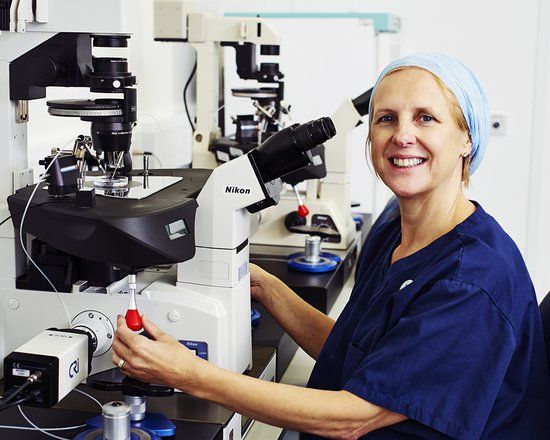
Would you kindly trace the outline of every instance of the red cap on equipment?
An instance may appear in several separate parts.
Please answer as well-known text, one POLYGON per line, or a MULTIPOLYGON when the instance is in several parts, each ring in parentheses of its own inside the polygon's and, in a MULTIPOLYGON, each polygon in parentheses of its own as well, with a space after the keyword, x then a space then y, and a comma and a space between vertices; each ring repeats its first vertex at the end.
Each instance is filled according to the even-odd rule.
POLYGON ((302 204, 298 206, 298 216, 301 217, 307 217, 307 216, 309 213, 307 206, 302 204))
POLYGON ((142 329, 142 320, 138 310, 136 309, 128 309, 125 316, 126 324, 130 329, 134 331, 138 331, 142 329))

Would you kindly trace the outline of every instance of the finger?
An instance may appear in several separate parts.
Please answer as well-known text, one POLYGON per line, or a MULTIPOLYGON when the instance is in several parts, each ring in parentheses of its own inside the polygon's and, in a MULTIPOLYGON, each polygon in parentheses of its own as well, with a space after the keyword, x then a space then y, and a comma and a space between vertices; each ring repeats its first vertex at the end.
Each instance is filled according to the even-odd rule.
POLYGON ((125 361, 123 364, 122 362, 122 367, 120 367, 121 361, 126 358, 124 358, 119 356, 115 353, 113 353, 112 358, 112 360, 113 364, 126 372, 129 369, 130 365, 125 361))
POLYGON ((126 345, 131 346, 133 342, 138 335, 134 333, 131 329, 128 328, 126 324, 125 319, 122 315, 118 315, 117 320, 117 328, 116 333, 118 336, 126 345))
POLYGON ((133 350, 122 341, 119 338, 115 337, 112 348, 113 348, 113 352, 119 357, 124 359, 128 362, 129 359, 133 359, 134 357, 133 350))
POLYGON ((119 363, 122 358, 113 350, 112 355, 112 361, 114 365, 118 366, 119 363))
POLYGON ((147 315, 143 315, 142 318, 142 323, 145 330, 154 340, 156 340, 161 337, 164 333, 164 332, 157 327, 149 318, 147 315))

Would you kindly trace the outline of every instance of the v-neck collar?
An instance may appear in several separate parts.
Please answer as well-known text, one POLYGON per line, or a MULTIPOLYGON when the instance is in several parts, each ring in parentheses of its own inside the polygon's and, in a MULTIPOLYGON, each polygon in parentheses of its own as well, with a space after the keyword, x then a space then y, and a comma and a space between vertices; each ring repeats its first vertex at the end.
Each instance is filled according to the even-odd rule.
POLYGON ((423 248, 390 264, 393 253, 401 241, 400 215, 395 220, 399 224, 396 236, 385 258, 386 276, 390 276, 395 273, 408 269, 420 262, 424 261, 427 255, 431 255, 438 250, 442 249, 455 239, 458 234, 472 225, 478 224, 485 220, 489 217, 483 209, 477 202, 472 200, 477 209, 473 213, 460 223, 456 225, 453 229, 439 237, 423 248))

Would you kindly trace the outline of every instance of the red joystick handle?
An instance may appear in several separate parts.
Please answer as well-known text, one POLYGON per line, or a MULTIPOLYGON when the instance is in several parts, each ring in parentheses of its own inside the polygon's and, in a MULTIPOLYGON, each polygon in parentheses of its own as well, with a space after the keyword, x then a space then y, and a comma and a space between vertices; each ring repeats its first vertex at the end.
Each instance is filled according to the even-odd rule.
POLYGON ((306 205, 299 205, 298 208, 298 216, 301 217, 307 217, 308 213, 309 215, 309 210, 306 205))
POLYGON ((138 331, 142 329, 142 318, 137 309, 128 309, 125 316, 126 325, 132 330, 134 331, 138 331))

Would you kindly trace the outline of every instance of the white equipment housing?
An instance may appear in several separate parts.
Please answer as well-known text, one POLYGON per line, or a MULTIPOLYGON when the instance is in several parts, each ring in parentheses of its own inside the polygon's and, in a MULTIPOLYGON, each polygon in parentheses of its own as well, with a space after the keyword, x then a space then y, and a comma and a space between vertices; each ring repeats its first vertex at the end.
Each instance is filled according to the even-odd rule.
POLYGON ((52 330, 45 330, 18 348, 10 355, 8 369, 13 377, 29 377, 33 372, 25 366, 25 359, 32 359, 32 363, 40 365, 44 368, 52 368, 47 371, 41 371, 43 378, 48 380, 41 382, 57 386, 57 389, 42 391, 55 396, 55 401, 49 403, 54 404, 61 400, 86 378, 88 374, 88 336, 83 334, 70 333, 52 330), (56 358, 57 362, 43 361, 47 358, 56 358))

